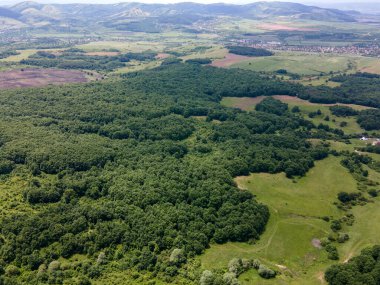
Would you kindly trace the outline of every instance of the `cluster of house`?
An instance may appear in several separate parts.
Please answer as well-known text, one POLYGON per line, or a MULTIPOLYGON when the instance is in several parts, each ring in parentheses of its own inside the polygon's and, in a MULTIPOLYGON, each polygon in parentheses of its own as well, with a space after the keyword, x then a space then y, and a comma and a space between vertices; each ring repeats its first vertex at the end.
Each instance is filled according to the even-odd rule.
POLYGON ((250 40, 237 40, 237 42, 256 48, 262 48, 271 50, 286 51, 311 52, 315 53, 328 54, 350 54, 355 55, 376 57, 380 57, 380 49, 379 45, 375 44, 367 45, 358 45, 336 46, 330 46, 308 45, 289 45, 278 42, 255 43, 254 41, 250 40))
POLYGON ((380 146, 380 139, 378 138, 370 138, 363 136, 364 137, 360 138, 360 140, 369 142, 374 146, 380 146))

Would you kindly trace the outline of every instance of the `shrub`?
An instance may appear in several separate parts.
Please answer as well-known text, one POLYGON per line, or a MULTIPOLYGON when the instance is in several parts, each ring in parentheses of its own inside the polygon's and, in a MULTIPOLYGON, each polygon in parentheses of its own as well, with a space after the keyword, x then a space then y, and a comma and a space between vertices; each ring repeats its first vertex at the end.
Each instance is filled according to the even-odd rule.
POLYGON ((349 235, 346 233, 339 233, 338 236, 337 240, 339 243, 343 243, 349 240, 349 235))
POLYGON ((207 270, 204 270, 202 274, 200 280, 200 285, 213 285, 214 281, 215 278, 213 273, 211 271, 207 270))
POLYGON ((50 262, 50 263, 48 267, 48 271, 51 272, 57 271, 61 269, 60 268, 61 265, 59 261, 54 261, 50 262))
POLYGON ((11 276, 16 276, 20 275, 20 270, 17 266, 11 265, 10 265, 6 267, 5 272, 6 276, 13 277, 11 276))
POLYGON ((175 250, 174 248, 171 254, 169 259, 171 263, 177 265, 177 266, 185 262, 186 262, 186 258, 182 249, 180 249, 176 248, 175 250))
POLYGON ((341 230, 342 228, 341 222, 337 220, 333 220, 330 227, 332 230, 336 232, 337 231, 341 230))
POLYGON ((223 281, 225 285, 238 285, 240 284, 235 274, 231 272, 228 272, 223 275, 223 281))
POLYGON ((274 270, 270 269, 264 265, 260 265, 259 270, 258 268, 258 273, 262 278, 269 279, 274 278, 276 276, 276 272, 274 270))

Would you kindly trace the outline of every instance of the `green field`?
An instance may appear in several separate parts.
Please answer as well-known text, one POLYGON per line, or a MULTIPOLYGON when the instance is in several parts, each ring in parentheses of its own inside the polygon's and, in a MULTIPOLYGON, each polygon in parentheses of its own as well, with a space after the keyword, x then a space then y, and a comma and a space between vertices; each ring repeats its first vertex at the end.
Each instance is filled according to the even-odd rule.
MULTIPOLYGON (((306 176, 295 181, 286 178, 284 174, 253 174, 248 177, 240 177, 236 179, 239 186, 250 191, 257 196, 258 201, 262 202, 270 207, 271 217, 266 230, 259 241, 253 245, 245 243, 230 243, 223 245, 212 245, 201 258, 203 268, 220 268, 225 267, 229 260, 235 257, 246 258, 257 258, 273 268, 283 272, 276 279, 268 281, 260 278, 255 271, 250 271, 240 276, 241 284, 323 284, 323 272, 332 262, 327 259, 325 251, 312 246, 312 239, 326 237, 330 231, 329 224, 318 217, 325 216, 338 218, 343 214, 333 204, 339 191, 352 192, 356 190, 356 182, 346 169, 340 165, 339 158, 331 157, 316 163, 315 167, 306 176)), ((338 248, 342 261, 354 255, 367 245, 375 243, 378 239, 377 233, 380 229, 376 226, 371 228, 371 221, 380 218, 379 200, 366 206, 354 208, 353 212, 356 218, 354 226, 343 228, 351 235, 351 240, 338 248)))
POLYGON ((311 75, 319 75, 320 73, 339 72, 346 72, 362 70, 362 69, 369 70, 373 69, 375 71, 380 69, 380 60, 375 58, 356 57, 347 55, 343 56, 337 55, 325 55, 313 53, 287 52, 277 52, 274 56, 268 57, 262 57, 254 58, 232 65, 231 68, 239 68, 256 71, 274 72, 280 69, 286 69, 288 72, 297 74, 310 76, 311 75))
POLYGON ((101 41, 97 42, 92 42, 87 44, 79 45, 75 46, 88 52, 94 52, 107 50, 112 49, 117 49, 123 52, 135 52, 154 51, 158 52, 163 50, 163 45, 157 42, 151 42, 143 41, 139 42, 133 41, 101 41))

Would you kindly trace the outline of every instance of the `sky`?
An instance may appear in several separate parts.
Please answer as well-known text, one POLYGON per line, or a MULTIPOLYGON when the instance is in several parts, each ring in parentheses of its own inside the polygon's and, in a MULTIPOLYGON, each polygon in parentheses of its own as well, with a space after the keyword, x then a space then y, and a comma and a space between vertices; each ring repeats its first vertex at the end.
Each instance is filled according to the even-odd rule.
MULTIPOLYGON (((205 3, 203 4, 222 2, 234 4, 242 4, 247 3, 258 2, 258 0, 35 0, 35 2, 46 3, 93 3, 91 4, 98 3, 112 3, 127 2, 131 2, 136 1, 134 2, 155 3, 167 3, 188 2, 192 2, 205 3)), ((327 4, 331 4, 332 2, 337 3, 352 3, 359 4, 364 2, 369 3, 380 3, 380 0, 366 0, 362 1, 358 0, 278 0, 276 1, 295 2, 307 4, 320 4, 322 3, 327 4)), ((0 0, 0 4, 11 4, 15 3, 22 2, 22 0, 0 0)))
MULTIPOLYGON (((290 2, 299 3, 316 6, 324 8, 333 8, 343 10, 356 10, 365 13, 380 13, 380 0, 32 0, 32 1, 46 4, 53 3, 78 3, 101 4, 108 4, 124 2, 132 2, 155 3, 166 3, 189 2, 195 2, 204 4, 217 3, 223 2, 233 4, 244 4, 261 1, 275 1, 290 2)), ((26 0, 0 0, 0 6, 12 5, 21 2, 26 0)))

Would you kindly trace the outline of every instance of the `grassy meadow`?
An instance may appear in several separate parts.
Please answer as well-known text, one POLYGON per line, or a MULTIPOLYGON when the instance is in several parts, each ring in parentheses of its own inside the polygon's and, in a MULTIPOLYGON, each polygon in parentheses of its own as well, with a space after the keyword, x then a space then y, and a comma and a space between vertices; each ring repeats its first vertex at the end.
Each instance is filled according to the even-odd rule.
MULTIPOLYGON (((247 177, 238 177, 236 181, 240 188, 247 189, 255 195, 259 201, 270 207, 271 216, 265 232, 256 244, 240 243, 230 243, 222 245, 212 245, 201 258, 202 266, 206 268, 224 268, 232 258, 257 258, 267 265, 281 272, 274 280, 266 280, 259 277, 256 271, 251 270, 240 276, 241 284, 247 285, 256 284, 324 284, 323 275, 324 270, 333 262, 327 259, 326 252, 312 244, 313 239, 319 239, 327 236, 331 231, 328 222, 323 221, 320 217, 340 218, 344 213, 333 204, 337 199, 337 194, 342 191, 356 192, 356 182, 346 169, 340 165, 340 158, 330 157, 322 161, 317 162, 315 167, 303 178, 292 180, 286 178, 284 174, 268 174, 264 173, 252 174, 247 177)), ((356 218, 355 222, 352 227, 345 226, 343 231, 348 233, 351 238, 348 242, 337 247, 342 261, 359 253, 364 247, 376 243, 380 229, 377 225, 373 225, 372 221, 380 218, 380 201, 376 200, 364 206, 355 206, 352 211, 356 218)), ((379 174, 371 171, 371 175, 377 175, 376 180, 380 181, 379 174)))

